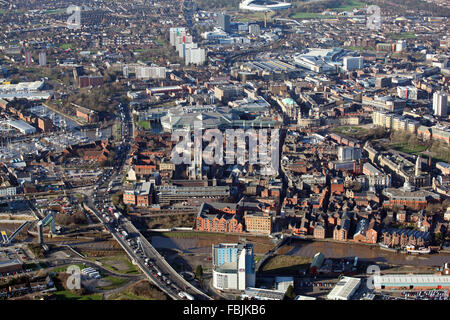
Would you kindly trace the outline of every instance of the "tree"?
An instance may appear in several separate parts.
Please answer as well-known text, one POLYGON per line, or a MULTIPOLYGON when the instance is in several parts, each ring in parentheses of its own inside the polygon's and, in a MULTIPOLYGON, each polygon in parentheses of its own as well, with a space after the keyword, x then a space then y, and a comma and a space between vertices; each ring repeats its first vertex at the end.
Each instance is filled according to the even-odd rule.
POLYGON ((287 289, 285 294, 287 298, 292 299, 296 298, 295 297, 295 294, 293 285, 289 285, 289 287, 287 289))
POLYGON ((197 265, 195 272, 196 277, 200 280, 202 279, 203 274, 203 270, 202 265, 197 265))

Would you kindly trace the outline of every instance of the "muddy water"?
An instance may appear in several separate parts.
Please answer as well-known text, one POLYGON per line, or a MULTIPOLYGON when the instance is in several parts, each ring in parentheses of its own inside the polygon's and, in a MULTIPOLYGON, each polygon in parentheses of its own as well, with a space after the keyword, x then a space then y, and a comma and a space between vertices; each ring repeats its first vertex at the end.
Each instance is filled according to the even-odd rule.
MULTIPOLYGON (((445 262, 450 262, 450 254, 414 255, 410 255, 385 251, 378 248, 378 247, 354 244, 344 244, 329 242, 311 242, 297 241, 290 244, 291 250, 285 254, 290 255, 308 257, 313 257, 317 252, 321 252, 328 258, 340 258, 357 256, 359 259, 381 263, 386 263, 396 265, 438 266, 442 266, 445 262)), ((190 238, 169 238, 158 236, 152 236, 151 241, 152 245, 159 249, 165 248, 181 250, 186 253, 203 254, 211 254, 211 242, 207 240, 202 240, 190 238)))
POLYGON ((352 257, 356 256, 360 259, 368 261, 398 265, 410 265, 433 266, 441 266, 446 262, 450 262, 450 254, 411 255, 386 251, 374 246, 370 246, 354 244, 344 244, 329 242, 295 242, 291 244, 294 248, 290 250, 287 254, 296 256, 313 257, 317 252, 321 252, 328 258, 335 258, 352 257))

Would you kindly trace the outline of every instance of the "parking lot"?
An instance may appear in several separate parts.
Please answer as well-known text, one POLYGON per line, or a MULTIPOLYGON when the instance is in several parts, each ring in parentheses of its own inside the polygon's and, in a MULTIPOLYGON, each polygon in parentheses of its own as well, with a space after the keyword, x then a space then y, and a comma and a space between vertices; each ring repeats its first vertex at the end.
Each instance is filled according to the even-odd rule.
POLYGON ((420 290, 422 291, 406 291, 402 292, 402 295, 405 299, 410 300, 450 300, 450 296, 449 291, 443 290, 428 290, 424 291, 420 290))

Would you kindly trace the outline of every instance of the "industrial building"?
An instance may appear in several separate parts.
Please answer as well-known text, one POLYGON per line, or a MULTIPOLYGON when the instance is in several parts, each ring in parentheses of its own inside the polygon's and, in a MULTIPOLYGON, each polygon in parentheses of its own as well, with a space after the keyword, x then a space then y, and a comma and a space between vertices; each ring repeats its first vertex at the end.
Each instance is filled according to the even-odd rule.
POLYGON ((374 286, 376 290, 418 290, 441 289, 450 289, 450 276, 446 275, 421 274, 409 275, 402 275, 392 274, 390 275, 382 275, 374 276, 374 286))
POLYGON ((223 290, 238 290, 242 291, 249 287, 255 287, 255 266, 253 254, 253 244, 245 244, 239 243, 237 244, 220 244, 212 246, 213 276, 213 285, 216 289, 223 290))
POLYGON ((9 260, 0 261, 0 273, 13 272, 17 272, 22 270, 23 266, 23 264, 17 259, 12 260, 8 259, 9 260))
POLYGON ((328 301, 329 300, 350 300, 359 287, 361 283, 361 279, 357 278, 343 276, 336 285, 327 296, 328 301))
POLYGON ((36 128, 21 120, 9 120, 8 123, 8 125, 15 129, 19 130, 22 134, 28 135, 29 134, 33 134, 36 132, 36 128))
POLYGON ((290 286, 294 287, 294 281, 293 277, 285 277, 279 276, 275 278, 275 289, 278 291, 282 292, 286 292, 289 287, 290 286))
POLYGON ((285 291, 281 291, 266 289, 249 287, 244 290, 241 296, 242 299, 261 300, 283 300, 285 295, 285 291))

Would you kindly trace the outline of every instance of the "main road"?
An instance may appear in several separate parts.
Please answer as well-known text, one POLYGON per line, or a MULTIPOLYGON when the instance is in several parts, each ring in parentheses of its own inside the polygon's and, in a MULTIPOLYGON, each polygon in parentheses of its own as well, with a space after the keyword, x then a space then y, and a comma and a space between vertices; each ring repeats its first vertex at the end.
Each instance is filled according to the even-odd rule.
MULTIPOLYGON (((151 282, 172 298, 176 300, 187 298, 182 292, 187 293, 191 298, 202 300, 211 300, 213 299, 184 279, 181 275, 170 266, 165 259, 134 226, 132 222, 122 215, 118 219, 111 215, 102 214, 103 209, 94 204, 92 195, 100 203, 99 199, 104 197, 99 188, 85 193, 84 198, 84 208, 95 215, 121 246, 130 258, 141 270, 151 282)), ((106 185, 111 181, 115 180, 121 173, 129 156, 131 150, 130 145, 134 137, 135 128, 128 106, 121 104, 119 107, 122 114, 122 143, 113 170, 100 185, 106 185)))

